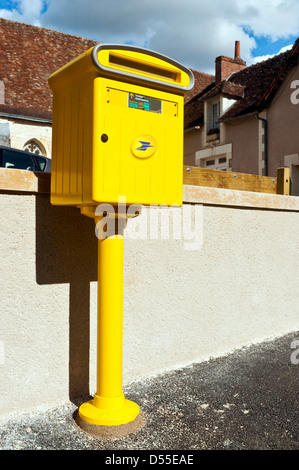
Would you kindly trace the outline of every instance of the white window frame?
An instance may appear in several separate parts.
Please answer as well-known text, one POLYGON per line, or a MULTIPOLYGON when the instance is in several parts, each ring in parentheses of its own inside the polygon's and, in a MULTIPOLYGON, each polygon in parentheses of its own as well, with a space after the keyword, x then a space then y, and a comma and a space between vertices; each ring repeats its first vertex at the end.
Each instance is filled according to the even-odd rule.
POLYGON ((214 156, 203 159, 202 158, 202 163, 204 168, 209 169, 227 171, 228 167, 228 159, 226 155, 221 155, 219 156, 214 156))
POLYGON ((208 101, 206 104, 206 120, 205 118, 206 126, 206 133, 207 133, 213 129, 216 129, 220 131, 220 124, 216 122, 220 117, 220 110, 221 106, 220 104, 220 100, 219 98, 216 100, 208 101))
POLYGON ((229 144, 219 145, 200 150, 195 153, 195 165, 204 168, 209 168, 209 166, 205 166, 205 161, 209 159, 215 160, 224 157, 226 157, 225 171, 232 171, 231 165, 232 157, 232 143, 227 143, 229 144))

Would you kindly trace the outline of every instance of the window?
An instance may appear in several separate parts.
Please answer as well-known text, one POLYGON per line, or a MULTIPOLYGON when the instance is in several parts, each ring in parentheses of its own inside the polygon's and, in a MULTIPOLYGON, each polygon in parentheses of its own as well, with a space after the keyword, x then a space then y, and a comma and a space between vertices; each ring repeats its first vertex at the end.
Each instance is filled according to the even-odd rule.
POLYGON ((43 147, 41 143, 34 139, 33 139, 29 141, 24 145, 23 150, 29 152, 33 153, 37 155, 46 155, 45 149, 43 147))
POLYGON ((220 102, 215 103, 217 104, 213 104, 212 122, 212 128, 219 128, 219 123, 217 123, 218 120, 220 116, 220 102))
POLYGON ((207 168, 215 170, 221 170, 226 171, 228 167, 227 166, 227 157, 222 157, 216 158, 212 157, 214 158, 208 158, 204 159, 203 163, 205 168, 207 168))
POLYGON ((211 133, 219 132, 220 126, 220 125, 217 121, 219 120, 220 116, 220 101, 219 101, 215 103, 209 103, 208 106, 208 132, 211 133))

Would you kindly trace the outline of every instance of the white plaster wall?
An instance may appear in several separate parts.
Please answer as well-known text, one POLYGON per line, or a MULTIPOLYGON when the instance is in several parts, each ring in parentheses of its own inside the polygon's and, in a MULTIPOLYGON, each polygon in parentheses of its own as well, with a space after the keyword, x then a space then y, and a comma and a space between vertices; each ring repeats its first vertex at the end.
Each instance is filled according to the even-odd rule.
MULTIPOLYGON (((199 250, 186 250, 186 240, 162 240, 159 233, 157 240, 126 238, 125 243, 124 301, 124 384, 194 362, 222 355, 244 346, 296 330, 299 325, 298 292, 299 278, 299 220, 297 212, 246 209, 205 205, 203 209, 203 244, 199 250)), ((12 413, 52 407, 67 401, 69 397, 95 391, 96 353, 96 241, 92 220, 80 215, 78 209, 51 207, 47 195, 0 194, 1 253, 0 258, 1 289, 0 294, 0 420, 12 413)), ((129 221, 129 229, 137 235, 147 221, 147 209, 141 217, 129 221)))
POLYGON ((0 381, 0 415, 21 410, 30 410, 37 405, 48 405, 66 399, 64 382, 68 375, 68 357, 66 344, 68 335, 68 321, 67 314, 59 315, 66 309, 69 288, 68 284, 54 285, 38 285, 36 281, 35 236, 35 196, 12 197, 3 193, 0 197, 1 237, 1 252, 0 275, 1 281, 0 306, 0 340, 4 346, 4 355, 0 370, 3 380, 0 381))
POLYGON ((46 152, 45 156, 51 159, 52 137, 52 131, 51 126, 41 123, 33 122, 29 124, 27 122, 19 120, 9 120, 2 118, 0 121, 2 124, 6 123, 9 125, 10 139, 10 147, 23 150, 25 144, 29 141, 35 139, 41 143, 44 148, 46 152))
POLYGON ((248 210, 204 206, 203 247, 198 251, 186 251, 182 242, 127 241, 126 252, 125 307, 127 337, 130 333, 130 341, 126 343, 125 375, 128 379, 143 376, 145 371, 153 373, 195 361, 205 360, 212 356, 218 356, 251 343, 258 342, 270 337, 283 334, 299 326, 298 282, 299 278, 298 238, 299 230, 298 213, 248 210))

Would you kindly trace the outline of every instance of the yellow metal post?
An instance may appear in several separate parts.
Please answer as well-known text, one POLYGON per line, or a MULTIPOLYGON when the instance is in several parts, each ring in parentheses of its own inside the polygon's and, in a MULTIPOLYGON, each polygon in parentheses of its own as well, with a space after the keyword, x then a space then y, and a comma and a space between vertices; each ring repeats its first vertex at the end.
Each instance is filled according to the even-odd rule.
POLYGON ((123 314, 122 310, 123 292, 122 277, 123 267, 123 247, 124 243, 122 235, 112 235, 106 239, 98 241, 99 245, 98 250, 99 254, 98 259, 98 277, 99 281, 98 290, 98 365, 99 363, 97 378, 98 387, 97 392, 98 396, 112 399, 122 397, 122 334, 123 314))
MULTIPOLYGON (((125 220, 116 218, 116 229, 111 234, 107 233, 106 238, 98 240, 98 315, 97 338, 97 390, 94 399, 82 404, 79 409, 79 417, 91 425, 112 426, 127 424, 135 420, 139 413, 139 405, 125 398, 122 389, 123 327, 123 274, 124 244, 123 231, 125 220)), ((99 219, 95 218, 96 224, 99 219)))
MULTIPOLYGON (((49 76, 49 84, 53 92, 52 160, 51 175, 51 203, 55 205, 67 205, 80 207, 81 213, 95 219, 96 224, 105 217, 96 215, 96 206, 103 204, 115 207, 123 197, 128 205, 183 205, 183 136, 184 94, 194 86, 194 77, 191 70, 171 59, 155 52, 128 45, 99 44, 49 76)), ((97 364, 97 389, 94 399, 82 404, 78 414, 78 422, 97 428, 110 427, 115 428, 138 422, 139 408, 137 404, 125 398, 122 389, 123 270, 123 253, 124 243, 122 230, 126 221, 127 211, 123 215, 114 213, 117 229, 107 233, 105 238, 99 240, 98 255, 98 341, 97 364)))

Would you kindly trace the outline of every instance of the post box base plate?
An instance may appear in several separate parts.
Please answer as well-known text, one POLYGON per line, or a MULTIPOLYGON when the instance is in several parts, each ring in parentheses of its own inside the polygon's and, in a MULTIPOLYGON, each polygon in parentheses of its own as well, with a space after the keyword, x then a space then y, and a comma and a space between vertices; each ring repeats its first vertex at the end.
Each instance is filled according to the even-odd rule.
POLYGON ((93 405, 93 400, 92 400, 80 406, 76 419, 76 423, 82 430, 95 437, 105 437, 109 438, 118 437, 123 437, 129 434, 137 432, 144 425, 144 419, 137 404, 126 399, 122 408, 113 410, 101 409, 98 408, 93 405))
POLYGON ((126 424, 132 421, 136 418, 140 411, 139 407, 135 402, 125 399, 123 395, 116 398, 106 399, 95 395, 94 399, 86 402, 81 405, 79 409, 79 416, 87 422, 91 424, 100 425, 105 425, 109 426, 126 424), (98 406, 102 404, 104 406, 98 406))

